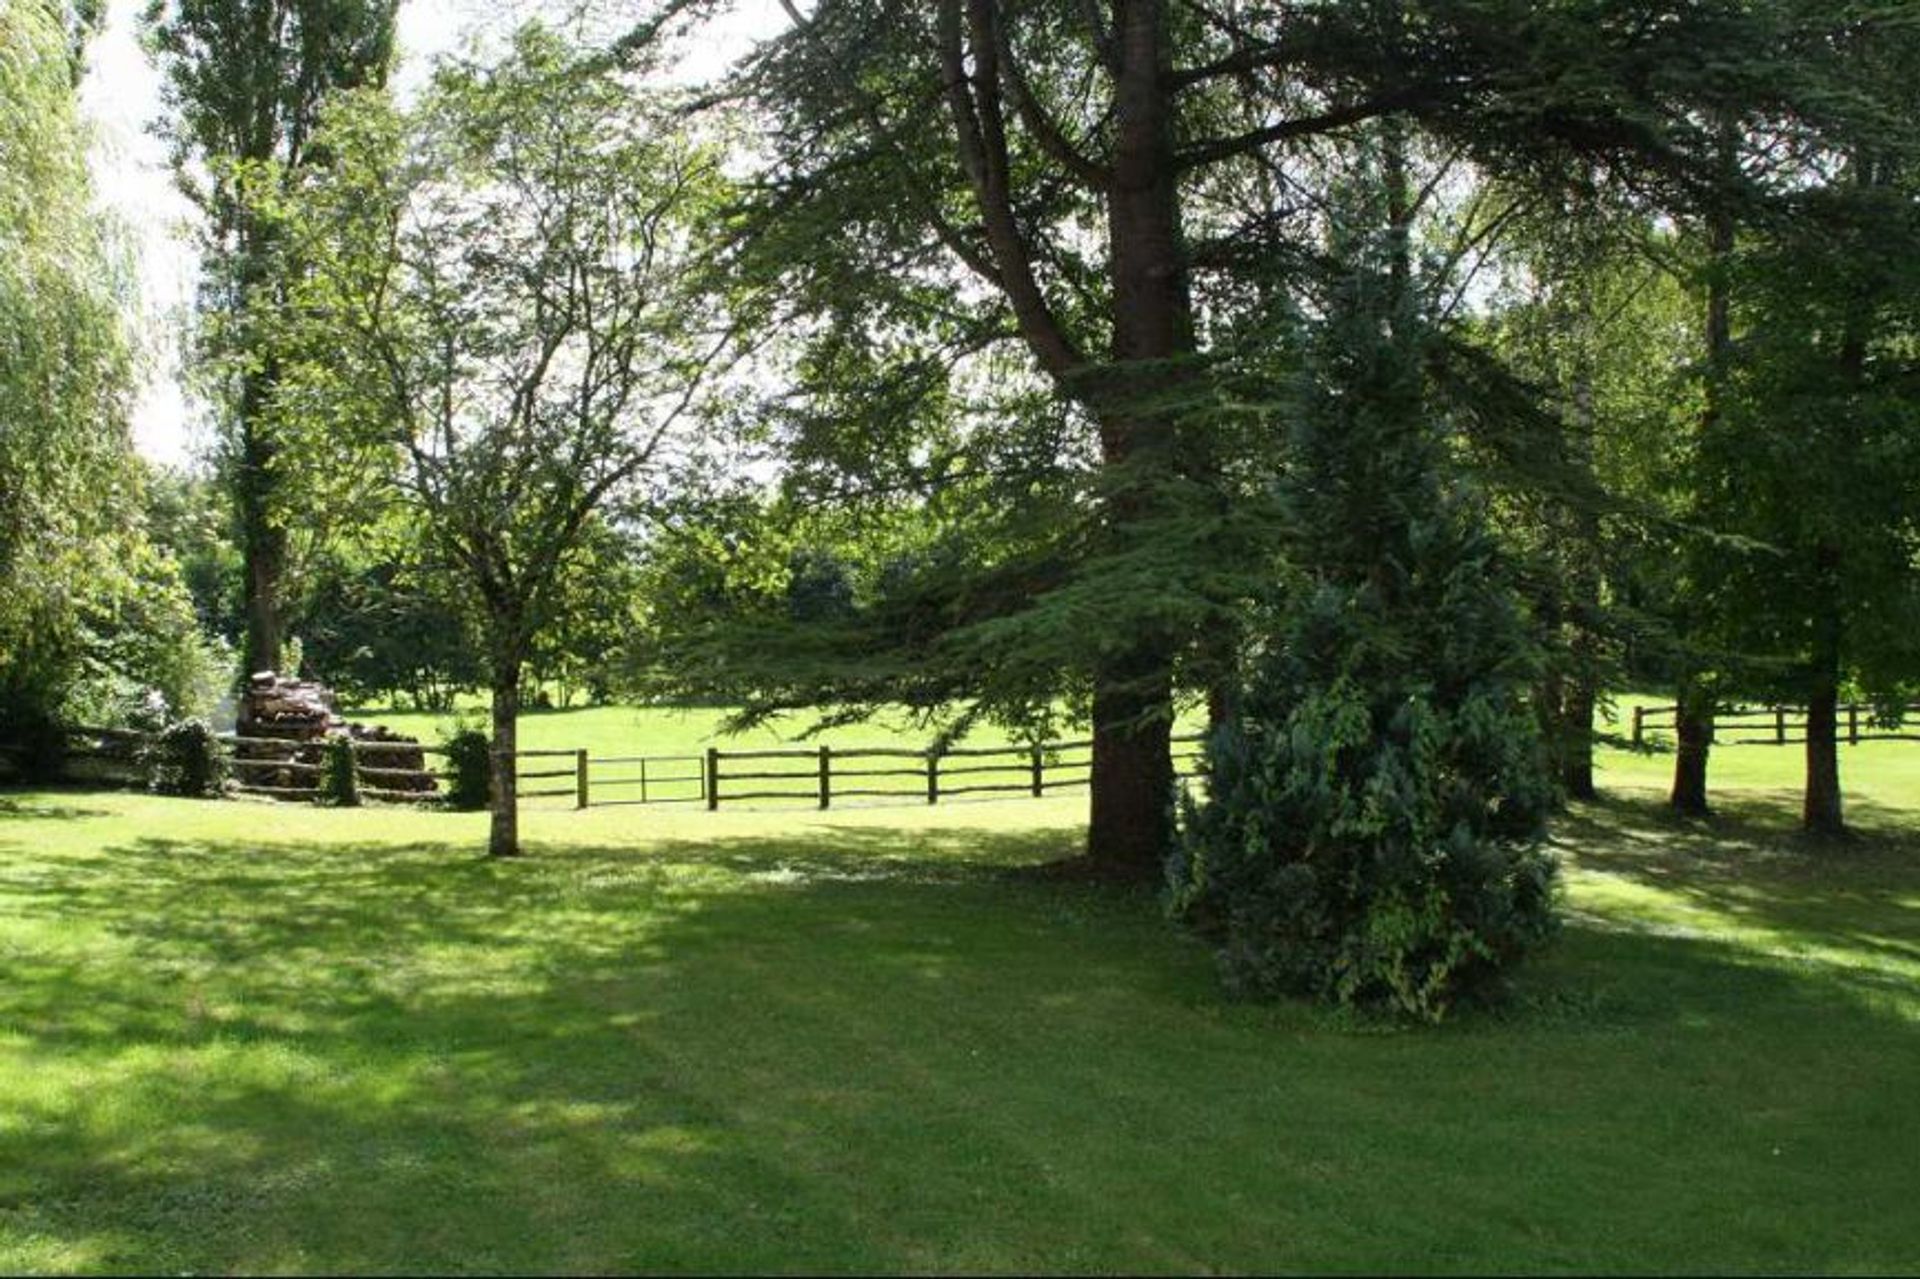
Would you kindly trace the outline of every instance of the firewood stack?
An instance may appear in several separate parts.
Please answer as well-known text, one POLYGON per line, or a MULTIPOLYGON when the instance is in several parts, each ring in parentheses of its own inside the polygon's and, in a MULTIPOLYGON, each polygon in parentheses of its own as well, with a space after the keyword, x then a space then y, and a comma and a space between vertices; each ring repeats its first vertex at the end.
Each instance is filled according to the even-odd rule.
POLYGON ((425 773, 425 756, 417 740, 380 726, 346 722, 336 715, 334 693, 318 682, 283 679, 274 671, 252 674, 238 708, 234 766, 242 787, 287 798, 310 798, 317 789, 327 740, 338 737, 410 748, 363 752, 360 770, 370 789, 424 794, 438 790, 435 780, 425 773))

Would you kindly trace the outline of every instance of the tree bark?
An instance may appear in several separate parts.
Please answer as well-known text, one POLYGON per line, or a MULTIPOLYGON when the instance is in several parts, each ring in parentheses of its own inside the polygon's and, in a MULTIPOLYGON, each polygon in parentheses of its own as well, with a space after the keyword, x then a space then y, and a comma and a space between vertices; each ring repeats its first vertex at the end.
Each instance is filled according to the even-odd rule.
POLYGON ((271 391, 267 372, 247 374, 238 405, 239 453, 234 488, 245 570, 244 579, 246 623, 245 650, 246 674, 279 669, 285 640, 282 599, 288 544, 285 528, 279 523, 272 499, 274 448, 262 422, 271 391))
POLYGON ((1708 762, 1714 727, 1711 705, 1692 686, 1682 686, 1678 696, 1676 720, 1677 751, 1670 800, 1671 807, 1685 816, 1705 816, 1709 811, 1707 792, 1708 762))
POLYGON ((1592 726, 1597 699, 1590 680, 1577 675, 1564 701, 1563 725, 1567 734, 1562 765, 1562 782, 1567 796, 1572 799, 1586 801, 1595 799, 1597 795, 1594 773, 1594 756, 1592 726))
POLYGON ((514 753, 517 749, 517 719, 520 701, 521 663, 517 657, 507 658, 496 656, 491 683, 492 751, 489 853, 495 857, 512 857, 520 854, 517 821, 517 768, 514 753))
MULTIPOLYGON (((1736 229, 1732 215, 1724 208, 1716 208, 1707 216, 1707 236, 1711 271, 1708 276, 1704 336, 1707 370, 1704 403, 1699 424, 1702 440, 1714 434, 1720 419, 1721 384, 1731 343, 1730 291, 1726 275, 1734 246, 1736 229)), ((1708 762, 1714 727, 1712 699, 1690 679, 1683 679, 1677 691, 1676 733, 1678 744, 1670 803, 1675 810, 1689 816, 1705 816, 1709 810, 1707 791, 1708 762)), ((1722 121, 1719 130, 1722 162, 1730 174, 1738 170, 1737 133, 1733 126, 1722 121)))
POLYGON ((1163 666, 1145 660, 1137 671, 1109 670, 1094 693, 1091 802, 1087 856, 1092 867, 1103 878, 1143 881, 1159 878, 1172 838, 1173 769, 1167 711, 1171 693, 1163 666))
MULTIPOLYGON (((1163 0, 1124 0, 1116 6, 1113 159, 1108 197, 1113 371, 1096 398, 1104 468, 1120 480, 1109 499, 1110 533, 1122 543, 1154 512, 1153 482, 1174 460, 1178 393, 1193 351, 1192 307, 1184 261, 1171 121, 1172 95, 1166 83, 1166 17, 1163 0)), ((1171 842, 1171 637, 1146 632, 1096 671, 1088 857, 1105 872, 1139 878, 1158 876, 1171 842)))
POLYGON ((1813 641, 1809 660, 1806 731, 1806 771, 1803 798, 1803 830, 1813 834, 1840 835, 1845 833, 1837 747, 1837 718, 1842 645, 1841 622, 1832 589, 1836 556, 1830 547, 1817 547, 1815 558, 1821 590, 1813 623, 1813 641))

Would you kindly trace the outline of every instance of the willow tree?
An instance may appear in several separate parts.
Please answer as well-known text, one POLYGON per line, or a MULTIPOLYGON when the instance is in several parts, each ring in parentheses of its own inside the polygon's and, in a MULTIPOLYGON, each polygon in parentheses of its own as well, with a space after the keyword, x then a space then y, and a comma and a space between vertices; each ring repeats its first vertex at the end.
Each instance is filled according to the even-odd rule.
POLYGON ((569 569, 583 560, 594 516, 662 480, 684 447, 709 372, 724 346, 686 301, 691 227, 710 217, 721 186, 716 157, 675 127, 670 105, 598 72, 560 37, 535 24, 521 29, 500 62, 443 66, 417 110, 393 112, 376 93, 343 100, 322 137, 331 157, 273 205, 307 266, 281 320, 308 358, 289 370, 285 393, 306 450, 381 449, 393 462, 386 494, 409 510, 441 569, 464 587, 484 634, 492 704, 494 771, 492 854, 517 854, 516 729, 524 667, 562 607, 569 569))
POLYGON ((135 483, 126 416, 132 368, 122 316, 123 282, 110 234, 97 212, 87 166, 88 135, 79 116, 75 83, 86 18, 51 0, 19 0, 0 9, 0 289, 0 724, 14 740, 36 739, 51 723, 81 655, 81 612, 91 593, 117 572, 135 483))
POLYGON ((336 91, 384 83, 391 62, 397 0, 153 0, 146 12, 148 39, 163 70, 179 185, 203 215, 202 355, 220 429, 222 473, 230 487, 245 566, 246 670, 277 668, 286 634, 287 582, 291 547, 282 451, 272 410, 284 354, 253 320, 281 303, 298 265, 285 254, 272 221, 259 216, 264 203, 243 188, 243 176, 281 181, 321 158, 313 140, 323 103, 336 91))

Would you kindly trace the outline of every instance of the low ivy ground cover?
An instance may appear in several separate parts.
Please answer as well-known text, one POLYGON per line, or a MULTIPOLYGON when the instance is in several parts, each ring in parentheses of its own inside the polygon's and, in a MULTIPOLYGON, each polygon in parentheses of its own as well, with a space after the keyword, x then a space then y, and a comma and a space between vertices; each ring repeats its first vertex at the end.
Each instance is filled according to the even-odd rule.
POLYGON ((1793 837, 1792 751, 1736 761, 1757 780, 1725 792, 1713 823, 1674 824, 1659 812, 1656 762, 1609 756, 1606 799, 1559 820, 1568 926, 1542 958, 1522 968, 1510 1006, 1417 1030, 1277 1005, 1226 1003, 1205 949, 1165 923, 1154 898, 1009 873, 1068 852, 1079 837, 1085 799, 813 812, 608 810, 531 813, 527 859, 486 862, 482 815, 284 807, 82 792, 11 792, 0 809, 0 1268, 11 1271, 1196 1270, 1910 1270, 1920 1254, 1920 1073, 1920 748, 1864 745, 1846 754, 1858 841, 1816 846, 1793 837))

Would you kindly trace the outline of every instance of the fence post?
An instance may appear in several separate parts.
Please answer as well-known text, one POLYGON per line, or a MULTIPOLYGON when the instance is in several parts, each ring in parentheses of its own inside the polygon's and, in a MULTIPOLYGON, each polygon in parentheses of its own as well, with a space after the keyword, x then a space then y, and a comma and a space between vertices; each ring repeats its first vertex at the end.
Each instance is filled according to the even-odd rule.
POLYGON ((1777 706, 1775 709, 1776 745, 1783 745, 1787 743, 1786 729, 1787 709, 1783 706, 1777 706))
POLYGON ((717 747, 709 747, 706 755, 705 781, 707 808, 710 812, 717 810, 720 801, 719 786, 719 751, 717 747))
POLYGON ((826 810, 830 807, 831 793, 831 748, 824 744, 819 747, 818 756, 818 805, 820 810, 826 810))
POLYGON ((583 810, 589 807, 589 752, 585 748, 576 750, 576 807, 583 810))
POLYGON ((1030 762, 1031 772, 1031 793, 1034 798, 1043 798, 1044 786, 1043 774, 1044 766, 1043 749, 1037 745, 1031 748, 1030 762))
POLYGON ((1643 744, 1643 735, 1645 707, 1636 705, 1632 710, 1632 742, 1637 747, 1643 744))
POLYGON ((927 770, 926 774, 927 788, 927 804, 932 805, 937 803, 938 795, 938 756, 937 751, 930 749, 927 753, 927 770))
POLYGON ((1859 740, 1859 704, 1849 704, 1848 708, 1849 726, 1849 744, 1857 744, 1859 740))
POLYGON ((643 755, 640 759, 640 772, 639 777, 641 801, 644 805, 648 800, 647 759, 643 755))

